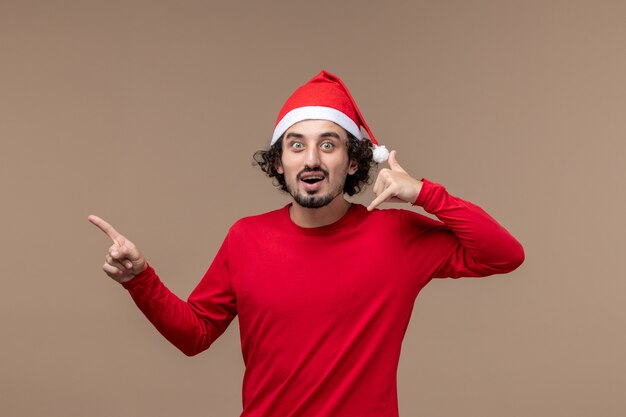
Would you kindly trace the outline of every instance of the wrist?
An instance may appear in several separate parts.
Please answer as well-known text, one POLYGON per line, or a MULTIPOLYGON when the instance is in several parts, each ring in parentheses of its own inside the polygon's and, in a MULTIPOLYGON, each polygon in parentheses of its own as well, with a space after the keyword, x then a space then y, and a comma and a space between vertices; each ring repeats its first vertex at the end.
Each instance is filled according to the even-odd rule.
POLYGON ((423 180, 417 180, 415 187, 414 197, 408 202, 413 205, 418 205, 418 201, 424 184, 423 180))
POLYGON ((124 282, 120 282, 124 288, 128 289, 136 287, 141 285, 148 279, 155 274, 153 269, 150 265, 146 263, 146 268, 141 272, 129 279, 124 282))
POLYGON ((415 200, 411 204, 415 206, 423 206, 427 198, 427 196, 432 188, 433 183, 428 180, 427 178, 423 177, 420 181, 420 186, 419 191, 415 200))

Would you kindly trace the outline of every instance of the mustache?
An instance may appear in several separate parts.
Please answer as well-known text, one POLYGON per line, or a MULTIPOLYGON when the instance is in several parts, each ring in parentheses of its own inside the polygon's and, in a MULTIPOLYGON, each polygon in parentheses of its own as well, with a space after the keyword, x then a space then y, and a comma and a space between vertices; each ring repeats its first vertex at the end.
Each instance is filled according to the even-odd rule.
POLYGON ((318 166, 316 167, 312 167, 306 166, 297 174, 296 179, 300 181, 302 174, 309 172, 321 172, 327 179, 330 173, 326 170, 318 166))

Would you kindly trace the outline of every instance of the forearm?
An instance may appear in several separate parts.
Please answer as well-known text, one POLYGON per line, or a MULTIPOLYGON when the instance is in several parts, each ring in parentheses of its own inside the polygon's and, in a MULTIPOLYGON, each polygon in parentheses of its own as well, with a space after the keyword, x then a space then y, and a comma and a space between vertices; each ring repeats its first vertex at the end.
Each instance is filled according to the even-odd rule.
POLYGON ((515 269, 524 261, 524 252, 520 243, 501 225, 481 208, 472 203, 449 194, 443 186, 433 183, 427 179, 423 179, 423 184, 415 204, 423 207, 425 211, 434 215, 445 224, 458 240, 460 246, 451 256, 450 262, 452 268, 458 268, 461 264, 479 274, 506 273, 515 269))
POLYGON ((164 337, 184 353, 189 356, 199 353, 207 348, 213 342, 212 326, 187 302, 179 298, 166 287, 159 278, 152 267, 148 266, 146 270, 131 280, 122 284, 126 288, 136 304, 147 318, 164 337))

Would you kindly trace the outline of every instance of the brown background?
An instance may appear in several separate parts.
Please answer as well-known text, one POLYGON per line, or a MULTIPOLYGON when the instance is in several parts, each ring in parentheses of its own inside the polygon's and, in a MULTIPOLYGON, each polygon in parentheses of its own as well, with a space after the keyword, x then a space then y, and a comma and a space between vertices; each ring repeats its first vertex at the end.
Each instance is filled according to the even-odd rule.
MULTIPOLYGON (((125 292, 100 271, 108 239, 86 221, 88 213, 100 214, 137 243, 171 289, 185 298, 209 265, 229 226, 238 218, 276 208, 287 201, 251 163, 251 153, 267 144, 278 109, 291 91, 324 68, 344 78, 380 141, 399 151, 399 159, 410 173, 445 184, 450 192, 482 205, 524 243, 527 262, 510 276, 433 282, 420 295, 404 344, 398 379, 402 416, 625 416, 626 360, 624 169, 626 122, 626 3, 619 1, 397 1, 371 7, 360 1, 273 2, 131 1, 4 1, 0 1, 0 154, 2 294, 1 306, 0 416, 238 416, 242 367, 236 321, 208 352, 188 359, 167 343, 141 315, 125 292)), ((370 201, 369 191, 357 201, 370 201)))

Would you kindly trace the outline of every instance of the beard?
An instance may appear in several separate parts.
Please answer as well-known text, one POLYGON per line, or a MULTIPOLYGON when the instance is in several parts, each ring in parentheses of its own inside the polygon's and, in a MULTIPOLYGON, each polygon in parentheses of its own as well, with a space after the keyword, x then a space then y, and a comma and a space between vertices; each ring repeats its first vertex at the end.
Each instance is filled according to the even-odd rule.
MULTIPOLYGON (((305 208, 312 208, 314 209, 323 207, 329 204, 339 195, 343 194, 343 192, 345 181, 337 185, 337 187, 324 195, 317 195, 317 191, 311 191, 304 194, 286 184, 287 191, 292 197, 297 204, 305 208)), ((329 180, 329 174, 326 170, 320 169, 314 169, 306 167, 296 178, 296 181, 299 181, 301 173, 311 171, 321 171, 325 174, 325 179, 329 180)))
POLYGON ((305 208, 320 208, 325 206, 329 204, 337 196, 330 193, 321 196, 313 195, 304 195, 298 192, 294 193, 289 191, 292 196, 297 204, 305 208))

